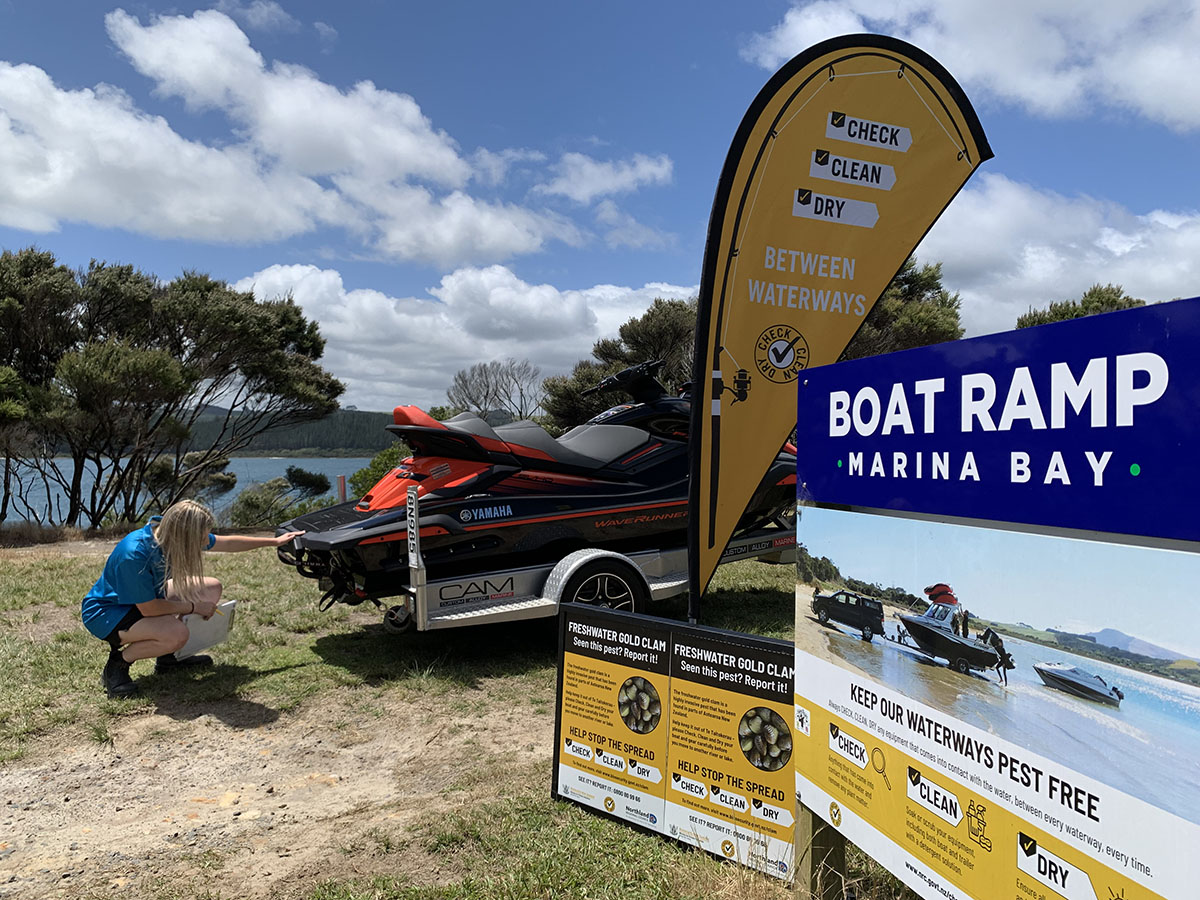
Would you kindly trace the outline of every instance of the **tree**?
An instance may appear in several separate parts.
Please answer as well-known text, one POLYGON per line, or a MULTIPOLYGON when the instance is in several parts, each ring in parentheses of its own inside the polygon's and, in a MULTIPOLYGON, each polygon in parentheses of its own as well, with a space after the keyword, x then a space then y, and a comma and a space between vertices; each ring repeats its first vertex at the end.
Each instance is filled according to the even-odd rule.
POLYGON ((661 359, 665 361, 659 377, 666 383, 677 387, 691 380, 695 330, 698 302, 696 297, 685 300, 655 298, 648 310, 639 317, 631 318, 618 329, 618 337, 598 340, 593 349, 593 355, 602 365, 619 369, 645 361, 661 359))
POLYGON ((1085 291, 1078 301, 1065 301, 1051 302, 1046 310, 1036 310, 1031 307, 1027 313, 1018 317, 1015 328, 1019 329, 1096 314, 1144 306, 1144 300, 1134 298, 1126 294, 1122 286, 1111 284, 1101 285, 1097 283, 1085 291))
POLYGON ((325 346, 315 322, 310 322, 288 297, 264 302, 207 276, 189 272, 167 284, 130 266, 111 266, 93 261, 86 270, 74 273, 55 263, 52 255, 33 249, 0 255, 0 366, 8 366, 22 380, 28 398, 26 422, 36 439, 23 451, 40 478, 68 495, 67 524, 86 519, 93 527, 112 517, 136 522, 150 506, 161 508, 190 493, 215 462, 243 448, 265 431, 321 417, 333 411, 343 386, 317 364, 325 346), (206 446, 191 446, 190 436, 201 417, 211 418, 220 409, 219 426, 206 446), (91 469, 94 485, 85 497, 82 489, 84 469, 91 469), (53 460, 62 451, 74 463, 69 473, 53 460), (153 467, 156 489, 147 493, 146 477, 153 467), (170 459, 169 477, 163 478, 160 459, 170 459))
POLYGON ((74 272, 66 266, 59 265, 51 253, 30 247, 17 253, 6 251, 0 254, 0 365, 10 367, 24 383, 33 388, 44 388, 53 379, 58 358, 79 341, 79 286, 74 272))
POLYGON ((3 431, 3 481, 0 485, 0 521, 5 517, 13 498, 20 493, 21 486, 16 480, 17 461, 38 455, 44 448, 33 427, 42 408, 46 405, 48 390, 58 358, 78 340, 78 287, 74 274, 68 267, 59 265, 51 253, 31 247, 18 253, 7 251, 0 253, 0 365, 6 372, 1 400, 9 404, 3 431))
MULTIPOLYGON (((564 428, 578 425, 617 402, 612 395, 581 395, 608 375, 635 363, 660 358, 668 360, 659 377, 670 388, 679 388, 692 377, 697 300, 667 300, 657 297, 647 312, 622 324, 618 337, 595 342, 591 358, 579 361, 569 376, 552 376, 545 380, 546 399, 542 402, 554 425, 564 428)), ((959 339, 964 333, 959 321, 960 296, 943 288, 940 263, 919 265, 909 257, 883 293, 840 358, 850 359, 959 339)))
POLYGON ((593 347, 592 358, 579 361, 568 376, 551 376, 544 381, 545 399, 541 402, 555 428, 568 428, 587 420, 620 400, 609 394, 596 394, 585 397, 583 392, 599 383, 603 378, 631 365, 650 360, 662 359, 666 361, 659 377, 668 387, 677 389, 690 380, 696 319, 697 301, 656 298, 646 312, 625 322, 618 331, 618 337, 598 340, 593 347))
POLYGON ((865 319, 862 325, 840 356, 839 360, 854 359, 960 339, 964 333, 959 321, 960 295, 945 290, 941 281, 941 263, 918 265, 911 256, 891 281, 865 319))
POLYGON ((251 486, 240 493, 233 503, 230 514, 232 523, 237 527, 257 527, 278 524, 282 521, 324 504, 314 502, 330 491, 329 477, 319 473, 313 473, 294 466, 289 466, 286 471, 286 477, 273 479, 267 482, 251 486))
MULTIPOLYGON (((237 485, 237 474, 224 471, 231 460, 227 456, 202 461, 203 454, 191 451, 182 458, 182 469, 194 474, 186 498, 197 500, 211 506, 215 499, 229 492, 237 485)), ((144 487, 154 497, 171 496, 177 480, 172 459, 164 456, 159 458, 147 467, 144 479, 144 487)), ((159 511, 164 507, 155 502, 150 509, 159 511)))
POLYGON ((463 410, 469 410, 485 418, 496 411, 503 411, 512 419, 527 419, 541 407, 543 395, 540 369, 529 361, 509 358, 503 361, 497 360, 476 364, 455 373, 447 395, 450 405, 463 410))
POLYGON ((24 432, 23 425, 28 416, 25 385, 13 368, 0 365, 0 450, 3 454, 2 472, 0 472, 0 522, 6 520, 10 504, 13 475, 13 464, 17 446, 24 432))

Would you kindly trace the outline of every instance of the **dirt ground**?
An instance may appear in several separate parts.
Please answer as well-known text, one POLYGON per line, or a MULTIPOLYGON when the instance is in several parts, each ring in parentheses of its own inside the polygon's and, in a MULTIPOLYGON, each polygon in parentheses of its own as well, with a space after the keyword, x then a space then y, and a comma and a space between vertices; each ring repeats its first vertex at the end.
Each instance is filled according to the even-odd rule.
MULTIPOLYGON (((381 698, 368 714, 347 695, 333 694, 274 717, 257 716, 258 705, 234 698, 197 710, 159 709, 115 721, 110 743, 82 742, 75 746, 36 746, 23 758, 0 769, 0 897, 194 897, 208 891, 221 897, 288 897, 308 894, 320 880, 404 871, 420 883, 439 882, 439 860, 405 843, 404 827, 435 805, 448 812, 487 797, 488 778, 466 790, 443 793, 464 771, 445 751, 445 732, 473 734, 480 761, 503 759, 505 768, 522 768, 547 759, 553 743, 552 703, 543 712, 523 711, 519 723, 506 716, 500 702, 474 701, 471 712, 440 725, 438 703, 381 698)), ((75 548, 59 545, 58 552, 104 552, 102 544, 81 543, 75 548)))

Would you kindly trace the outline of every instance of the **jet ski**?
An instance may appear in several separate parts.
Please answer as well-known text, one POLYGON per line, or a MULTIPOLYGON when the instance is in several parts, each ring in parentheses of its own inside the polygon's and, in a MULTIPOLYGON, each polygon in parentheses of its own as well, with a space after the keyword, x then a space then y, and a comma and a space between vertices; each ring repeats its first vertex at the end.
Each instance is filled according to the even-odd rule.
MULTIPOLYGON (((687 546, 690 398, 670 395, 656 377, 663 360, 635 365, 605 379, 587 393, 622 389, 633 401, 614 406, 556 439, 531 420, 494 427, 470 412, 440 422, 414 406, 396 406, 389 430, 414 451, 358 500, 305 514, 280 525, 276 533, 301 529, 307 533, 278 550, 279 558, 304 576, 317 579, 324 590, 322 609, 338 602, 353 604, 402 594, 408 586, 407 490, 418 488, 420 550, 430 580, 553 563, 578 549, 597 546, 619 552, 687 546)), ((788 443, 776 457, 751 500, 735 535, 776 523, 795 532, 790 517, 795 505, 795 448, 788 443)))
POLYGON ((1117 707, 1124 698, 1124 694, 1119 688, 1107 684, 1100 676, 1065 663, 1043 662, 1032 665, 1035 671, 1047 686, 1087 699, 1117 707))
POLYGON ((930 656, 944 659, 957 671, 965 674, 972 669, 993 669, 999 661, 999 654, 991 645, 978 639, 965 638, 953 631, 952 622, 955 613, 960 608, 957 598, 947 585, 940 583, 924 589, 932 601, 921 615, 897 614, 907 630, 908 635, 921 651, 930 656))

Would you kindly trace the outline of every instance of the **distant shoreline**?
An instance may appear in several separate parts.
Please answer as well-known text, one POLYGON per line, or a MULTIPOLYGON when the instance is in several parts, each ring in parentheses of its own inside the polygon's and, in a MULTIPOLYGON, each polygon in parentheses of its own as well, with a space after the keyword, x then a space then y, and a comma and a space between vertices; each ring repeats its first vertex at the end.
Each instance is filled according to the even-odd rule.
POLYGON ((1160 677, 1195 687, 1200 687, 1200 666, 1193 660, 1188 659, 1172 661, 1133 653, 1083 640, 1064 641, 1049 632, 1002 623, 976 620, 980 625, 972 625, 975 630, 989 625, 996 631, 1004 635, 1131 670, 1160 677))

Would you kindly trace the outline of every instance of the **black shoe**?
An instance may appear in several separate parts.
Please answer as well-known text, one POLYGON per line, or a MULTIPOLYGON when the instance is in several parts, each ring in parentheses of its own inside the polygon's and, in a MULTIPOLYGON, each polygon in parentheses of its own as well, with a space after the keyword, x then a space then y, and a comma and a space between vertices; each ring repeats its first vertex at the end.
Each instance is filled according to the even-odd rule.
POLYGON ((181 659, 177 659, 172 653, 157 657, 156 661, 155 672, 159 674, 171 671, 211 666, 213 662, 211 656, 198 654, 181 659))
POLYGON ((130 697, 138 692, 138 687, 129 674, 130 664, 124 660, 118 652, 112 652, 102 674, 102 682, 109 697, 114 699, 130 697))

